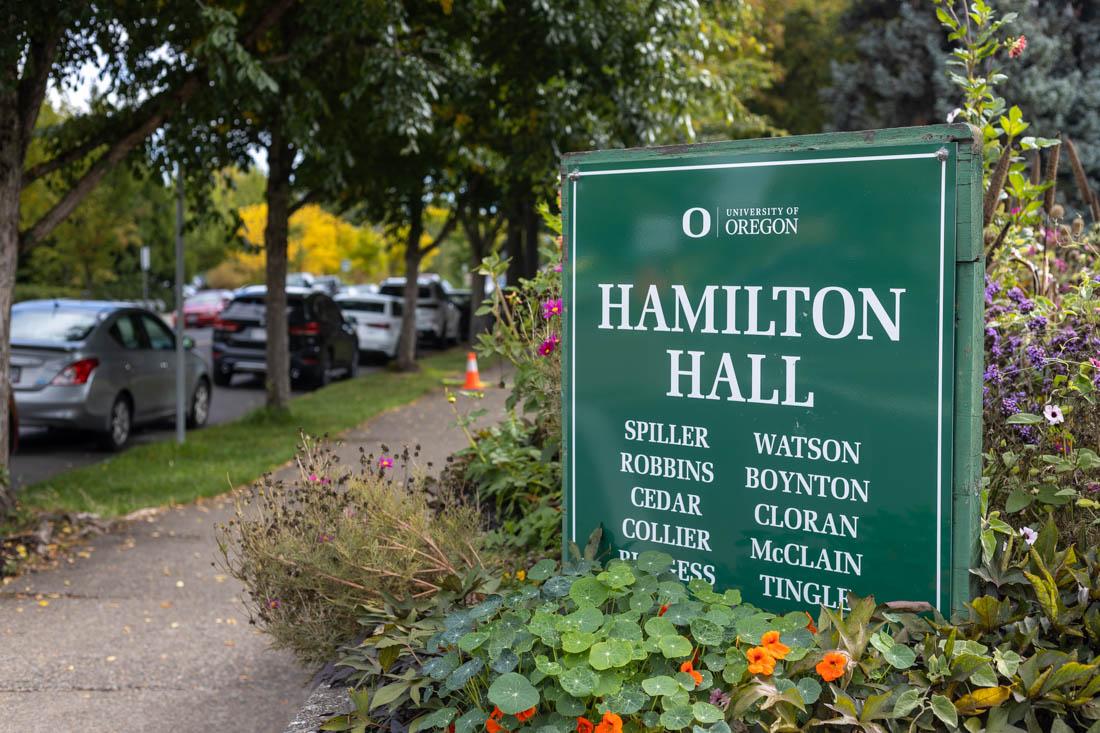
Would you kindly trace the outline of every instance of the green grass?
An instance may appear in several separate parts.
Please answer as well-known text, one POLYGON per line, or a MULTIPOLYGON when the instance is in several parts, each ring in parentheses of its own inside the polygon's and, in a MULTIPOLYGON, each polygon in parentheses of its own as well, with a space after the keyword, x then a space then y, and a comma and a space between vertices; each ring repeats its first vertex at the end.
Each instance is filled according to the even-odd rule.
POLYGON ((222 494, 234 486, 247 484, 293 457, 299 440, 299 428, 312 435, 336 434, 356 426, 383 411, 409 402, 440 385, 442 379, 463 367, 465 350, 456 349, 421 360, 419 373, 376 372, 292 399, 289 411, 273 413, 261 407, 237 420, 189 433, 185 445, 179 446, 172 440, 137 446, 98 464, 69 471, 22 490, 19 497, 24 514, 39 511, 87 511, 106 517, 120 516, 140 508, 188 502, 197 498, 222 494))

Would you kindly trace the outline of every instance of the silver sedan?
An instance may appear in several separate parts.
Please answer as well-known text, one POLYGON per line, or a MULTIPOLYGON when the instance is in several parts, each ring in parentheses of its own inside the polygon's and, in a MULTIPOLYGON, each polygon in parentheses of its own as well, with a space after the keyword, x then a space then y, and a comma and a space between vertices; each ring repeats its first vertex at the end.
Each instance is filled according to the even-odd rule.
MULTIPOLYGON (((164 322, 152 312, 124 302, 68 300, 38 300, 19 303, 12 307, 10 367, 13 391, 21 426, 64 427, 98 432, 106 449, 117 450, 124 446, 135 426, 175 415, 175 336, 164 322)), ((200 428, 208 418, 212 391, 208 367, 198 355, 191 352, 187 341, 185 386, 188 397, 187 427, 200 428)))

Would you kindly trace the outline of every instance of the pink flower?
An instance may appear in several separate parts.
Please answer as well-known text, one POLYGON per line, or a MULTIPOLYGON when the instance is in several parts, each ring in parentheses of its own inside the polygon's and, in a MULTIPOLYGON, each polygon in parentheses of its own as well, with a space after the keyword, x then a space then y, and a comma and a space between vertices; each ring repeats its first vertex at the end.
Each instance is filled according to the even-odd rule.
POLYGON ((560 342, 560 338, 557 334, 553 334, 543 341, 538 348, 538 353, 542 356, 547 356, 554 352, 557 346, 560 342))
POLYGON ((561 315, 563 308, 562 299, 558 298, 545 301, 542 305, 544 319, 549 319, 555 316, 561 315))
POLYGON ((311 482, 317 482, 320 480, 316 473, 313 473, 309 474, 308 479, 311 482))
POLYGON ((1100 359, 1093 357, 1088 360, 1092 366, 1097 369, 1100 369, 1100 359))
POLYGON ((381 456, 378 460, 378 464, 379 468, 384 469, 392 468, 394 466, 394 462, 392 458, 385 456, 381 456))
POLYGON ((1037 541, 1038 535, 1036 531, 1029 527, 1024 526, 1018 531, 1024 539, 1027 545, 1032 545, 1037 541))
POLYGON ((557 273, 561 273, 562 271, 562 265, 563 264, 559 263, 554 266, 553 271, 557 273))
POLYGON ((1013 207, 1010 212, 1013 216, 1017 215, 1021 212, 1021 208, 1019 207, 1013 207))
POLYGON ((1013 59, 1019 58, 1026 49, 1028 44, 1027 39, 1025 35, 1021 35, 1012 42, 1009 48, 1009 57, 1013 59))

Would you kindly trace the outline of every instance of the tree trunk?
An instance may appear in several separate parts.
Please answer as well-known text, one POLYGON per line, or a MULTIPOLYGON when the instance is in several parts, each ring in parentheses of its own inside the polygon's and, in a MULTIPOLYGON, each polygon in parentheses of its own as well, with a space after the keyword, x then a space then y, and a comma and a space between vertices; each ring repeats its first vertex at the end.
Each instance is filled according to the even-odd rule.
POLYGON ((507 215, 507 224, 505 248, 509 258, 506 278, 508 286, 516 286, 525 273, 524 260, 522 206, 513 202, 509 207, 507 215))
POLYGON ((15 505, 14 488, 10 483, 10 475, 5 475, 9 465, 9 399, 11 388, 9 378, 11 309, 18 256, 19 239, 18 234, 22 162, 20 136, 13 93, 0 92, 0 520, 13 510, 15 505))
POLYGON ((532 194, 525 204, 524 218, 525 230, 525 247, 524 278, 533 278, 537 273, 539 265, 539 218, 534 201, 534 197, 532 194))
POLYGON ((416 326, 416 308, 418 297, 418 284, 419 268, 422 255, 420 242, 423 231, 423 204, 421 192, 417 191, 409 200, 409 230, 405 250, 405 274, 406 278, 403 313, 397 360, 397 368, 402 371, 413 371, 417 369, 416 354, 417 331, 416 326))
POLYGON ((290 177, 294 154, 293 148, 284 141, 281 130, 276 122, 268 152, 269 174, 266 191, 267 219, 264 237, 266 281, 266 386, 267 396, 266 403, 269 408, 286 409, 290 398, 289 354, 286 287, 289 207, 290 203, 290 177))
MULTIPOLYGON (((496 230, 495 225, 483 233, 479 219, 479 213, 476 206, 471 205, 461 218, 462 226, 471 248, 471 290, 469 331, 465 336, 471 343, 485 328, 485 316, 478 316, 477 312, 485 298, 486 284, 486 277, 478 271, 483 260, 492 244, 496 230)), ((460 201, 459 206, 464 205, 460 201)))

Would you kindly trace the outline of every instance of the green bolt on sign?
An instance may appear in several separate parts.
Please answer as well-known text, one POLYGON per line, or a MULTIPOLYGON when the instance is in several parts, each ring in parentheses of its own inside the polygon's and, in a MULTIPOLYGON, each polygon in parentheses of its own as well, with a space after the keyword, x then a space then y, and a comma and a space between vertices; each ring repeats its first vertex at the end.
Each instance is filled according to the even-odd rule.
POLYGON ((656 149, 583 153, 567 156, 562 175, 566 251, 563 374, 564 391, 565 539, 583 546, 594 529, 603 528, 603 557, 630 557, 650 549, 672 554, 679 577, 741 588, 746 600, 772 610, 844 607, 848 593, 889 601, 926 601, 947 614, 969 599, 967 573, 975 536, 979 475, 981 342, 980 155, 969 127, 955 125, 656 149))

